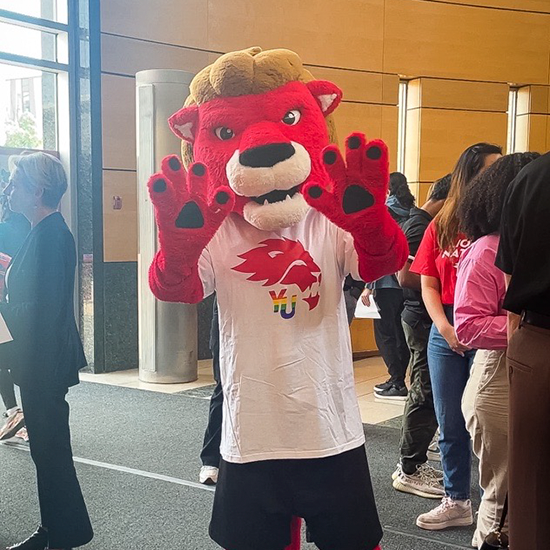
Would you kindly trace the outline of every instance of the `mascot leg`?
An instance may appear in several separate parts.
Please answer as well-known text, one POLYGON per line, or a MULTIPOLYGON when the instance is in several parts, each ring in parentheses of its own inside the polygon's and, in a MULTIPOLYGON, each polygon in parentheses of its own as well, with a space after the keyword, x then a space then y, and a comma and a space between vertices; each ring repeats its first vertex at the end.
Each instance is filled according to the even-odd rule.
POLYGON ((293 517, 291 523, 291 541, 290 545, 285 548, 285 550, 300 550, 301 546, 301 519, 297 517, 293 517))
MULTIPOLYGON (((300 550, 301 546, 301 518, 293 517, 291 525, 291 544, 284 550, 300 550)), ((381 546, 377 546, 374 550, 382 550, 381 546)))
POLYGON ((300 550, 301 546, 301 519, 297 517, 293 517, 291 524, 291 542, 289 546, 284 550, 300 550))

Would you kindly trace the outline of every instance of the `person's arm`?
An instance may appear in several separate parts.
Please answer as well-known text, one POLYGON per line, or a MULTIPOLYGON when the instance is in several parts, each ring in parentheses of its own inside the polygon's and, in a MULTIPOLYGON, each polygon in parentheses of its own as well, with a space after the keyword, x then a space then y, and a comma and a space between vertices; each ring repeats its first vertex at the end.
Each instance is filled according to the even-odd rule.
MULTIPOLYGON (((508 342, 509 342, 514 333, 519 327, 520 322, 521 318, 520 315, 516 314, 512 312, 507 312, 507 332, 508 342)), ((511 275, 505 273, 506 288, 508 289, 511 279, 511 275)))
POLYGON ((412 260, 409 256, 409 260, 405 264, 403 268, 397 272, 397 278, 399 285, 403 288, 408 288, 417 291, 421 291, 421 277, 417 274, 410 271, 410 267, 412 262, 412 260))
POLYGON ((35 242, 33 247, 27 253, 24 260, 26 277, 34 276, 36 280, 31 281, 31 286, 34 290, 20 302, 0 303, 0 312, 4 318, 14 338, 28 338, 37 332, 56 325, 66 306, 65 298, 74 283, 75 262, 74 249, 74 241, 48 234, 35 242))
POLYGON ((441 299, 441 294, 440 281, 435 277, 425 275, 421 275, 422 297, 427 310, 433 322, 440 333, 445 339, 453 351, 461 355, 469 348, 462 345, 458 340, 454 328, 449 322, 446 316, 441 299))
POLYGON ((371 305, 370 298, 373 293, 372 289, 366 286, 361 295, 361 299, 363 304, 368 307, 371 305))
POLYGON ((454 327, 459 341, 463 344, 476 349, 503 350, 507 348, 507 319, 506 314, 501 312, 500 307, 504 291, 502 280, 502 274, 494 265, 494 254, 487 248, 479 257, 471 260, 467 258, 459 264, 455 294, 454 315, 454 327))
POLYGON ((419 251, 425 236, 428 232, 426 239, 428 242, 423 245, 420 253, 425 259, 424 267, 420 271, 428 271, 427 275, 435 275, 436 269, 435 265, 432 260, 428 261, 428 255, 433 256, 433 226, 429 230, 424 226, 417 224, 407 224, 405 228, 405 236, 409 245, 409 256, 402 269, 397 272, 397 281, 402 288, 409 288, 418 292, 422 291, 422 285, 420 279, 420 273, 416 270, 411 269, 412 266, 419 251))

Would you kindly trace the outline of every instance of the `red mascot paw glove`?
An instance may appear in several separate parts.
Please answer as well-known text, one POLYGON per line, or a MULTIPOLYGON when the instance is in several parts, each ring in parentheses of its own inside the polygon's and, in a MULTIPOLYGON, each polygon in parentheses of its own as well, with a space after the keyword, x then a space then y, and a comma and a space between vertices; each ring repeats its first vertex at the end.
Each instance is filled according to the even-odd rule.
POLYGON ((228 187, 219 187, 212 191, 207 170, 203 164, 197 163, 190 167, 189 173, 186 173, 178 157, 171 155, 163 159, 160 173, 155 174, 149 179, 148 186, 150 195, 155 211, 160 248, 154 259, 149 271, 149 281, 151 289, 157 298, 166 301, 192 303, 196 303, 203 299, 203 290, 198 271, 198 263, 201 254, 234 206, 234 194, 228 187))
POLYGON ((308 204, 322 213, 336 225, 352 235, 359 260, 359 273, 365 282, 373 281, 385 275, 393 273, 402 268, 408 256, 408 246, 404 234, 389 213, 385 203, 387 194, 389 179, 388 150, 384 142, 380 140, 366 141, 364 134, 354 133, 346 139, 346 162, 342 157, 337 147, 333 145, 326 147, 322 154, 322 160, 331 182, 331 188, 314 182, 308 183, 302 191, 308 204))

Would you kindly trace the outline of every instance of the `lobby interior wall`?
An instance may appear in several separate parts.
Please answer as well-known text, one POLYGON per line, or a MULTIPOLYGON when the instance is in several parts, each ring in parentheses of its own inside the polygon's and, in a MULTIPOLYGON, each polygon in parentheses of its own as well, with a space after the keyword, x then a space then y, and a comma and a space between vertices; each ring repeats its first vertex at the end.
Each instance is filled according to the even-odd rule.
MULTIPOLYGON (((369 137, 382 137, 390 146, 392 169, 396 168, 398 133, 398 92, 400 78, 410 80, 405 139, 405 172, 420 203, 432 181, 450 171, 462 149, 475 141, 491 141, 506 147, 508 95, 510 85, 526 87, 538 94, 526 111, 518 112, 518 146, 536 146, 541 150, 549 147, 549 102, 542 99, 550 84, 550 2, 543 0, 350 0, 330 3, 323 0, 281 0, 275 3, 262 0, 101 0, 104 257, 106 278, 112 286, 105 285, 106 318, 110 319, 106 337, 117 334, 107 346, 117 346, 112 356, 112 369, 136 367, 137 353, 133 349, 137 336, 137 314, 128 319, 128 307, 137 309, 137 210, 135 140, 135 74, 138 70, 172 68, 196 72, 225 52, 258 44, 264 48, 286 47, 297 51, 315 76, 332 80, 344 90, 344 101, 335 114, 340 141, 352 130, 364 131, 369 137)), ((355 352, 375 350, 370 321, 354 321, 352 332, 355 352)), ((199 353, 207 353, 208 316, 203 306, 199 353)))

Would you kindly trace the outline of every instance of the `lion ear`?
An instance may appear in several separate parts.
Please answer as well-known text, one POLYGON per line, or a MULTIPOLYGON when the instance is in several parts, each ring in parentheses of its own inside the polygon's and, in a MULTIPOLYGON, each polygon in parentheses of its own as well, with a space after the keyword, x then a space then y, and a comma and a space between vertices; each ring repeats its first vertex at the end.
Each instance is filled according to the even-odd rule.
POLYGON ((197 105, 190 105, 192 106, 184 107, 171 116, 168 121, 171 129, 179 138, 190 143, 194 142, 196 133, 198 126, 199 113, 197 105))
POLYGON ((334 84, 332 82, 320 80, 314 80, 305 84, 315 98, 325 117, 331 114, 339 104, 342 98, 342 91, 334 84))

